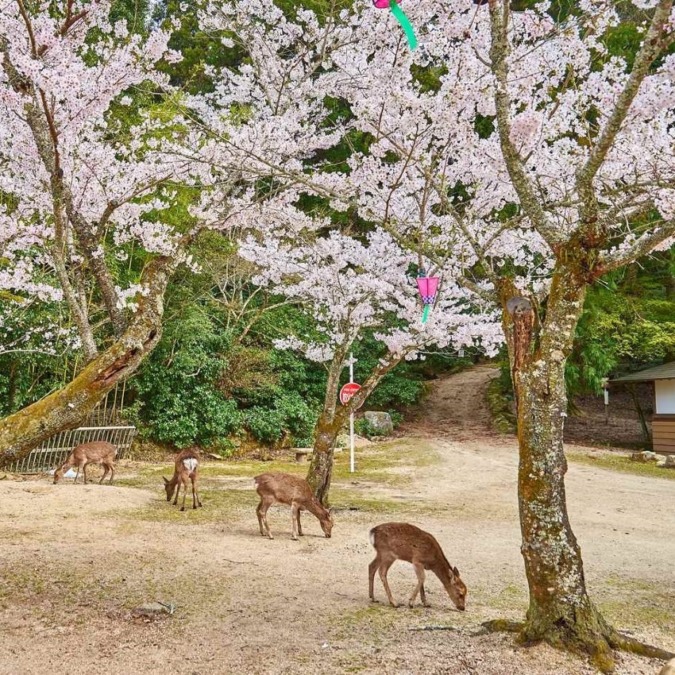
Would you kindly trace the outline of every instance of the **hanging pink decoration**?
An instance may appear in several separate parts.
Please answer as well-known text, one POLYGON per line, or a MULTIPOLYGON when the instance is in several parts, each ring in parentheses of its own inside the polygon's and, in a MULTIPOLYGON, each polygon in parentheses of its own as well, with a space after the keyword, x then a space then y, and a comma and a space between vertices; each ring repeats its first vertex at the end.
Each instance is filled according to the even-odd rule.
POLYGON ((440 279, 437 277, 433 277, 419 276, 417 279, 417 286, 424 306, 424 310, 422 318, 422 323, 426 323, 432 306, 434 304, 440 279))

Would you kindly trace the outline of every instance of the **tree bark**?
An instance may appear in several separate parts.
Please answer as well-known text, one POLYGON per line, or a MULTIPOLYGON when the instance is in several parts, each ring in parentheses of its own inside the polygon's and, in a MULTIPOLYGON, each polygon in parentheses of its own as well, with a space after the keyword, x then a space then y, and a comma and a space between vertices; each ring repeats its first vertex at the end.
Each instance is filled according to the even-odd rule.
POLYGON ((563 445, 563 431, 567 408, 565 364, 571 350, 576 327, 583 308, 586 286, 573 271, 563 266, 554 275, 551 292, 548 300, 546 322, 537 341, 532 334, 522 336, 517 319, 503 313, 512 368, 517 406, 519 452, 518 493, 522 542, 521 548, 529 587, 530 603, 521 637, 524 642, 545 641, 552 645, 588 654, 601 670, 610 671, 614 664, 609 640, 614 633, 592 603, 586 589, 581 551, 570 524, 567 510, 564 478, 567 468, 563 445))
POLYGON ((315 439, 311 462, 307 477, 307 481, 318 500, 328 509, 329 504, 328 500, 334 461, 334 451, 337 437, 346 417, 340 412, 332 415, 324 413, 320 416, 315 429, 315 439))
POLYGON ((108 391, 134 373, 147 355, 151 352, 161 337, 164 296, 167 284, 178 263, 176 259, 160 257, 152 261, 145 269, 141 282, 148 292, 139 296, 138 309, 124 334, 105 351, 101 353, 82 370, 68 385, 33 404, 0 420, 0 468, 21 459, 41 442, 60 431, 77 427, 108 391))

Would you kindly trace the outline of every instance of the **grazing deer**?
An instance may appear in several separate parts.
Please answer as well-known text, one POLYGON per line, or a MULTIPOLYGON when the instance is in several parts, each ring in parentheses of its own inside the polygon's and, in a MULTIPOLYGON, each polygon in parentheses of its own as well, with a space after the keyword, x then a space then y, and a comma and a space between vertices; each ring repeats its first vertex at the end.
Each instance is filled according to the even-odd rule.
POLYGON ((95 441, 82 444, 76 446, 63 464, 54 472, 54 485, 58 482, 65 471, 76 465, 77 470, 74 483, 76 483, 81 469, 83 472, 85 486, 87 482, 86 466, 91 463, 103 465, 104 469, 104 473, 98 484, 101 484, 110 470, 111 473, 109 483, 112 484, 114 475, 114 461, 118 450, 110 443, 103 441, 95 441))
POLYGON ((175 498, 172 505, 177 505, 181 484, 184 488, 183 501, 180 511, 184 511, 189 479, 192 485, 193 509, 203 506, 198 496, 197 485, 198 477, 199 457, 197 452, 189 449, 180 452, 176 457, 174 474, 170 480, 163 477, 165 489, 168 503, 175 494, 175 498))
POLYGON ((659 675, 675 675, 675 657, 674 659, 669 660, 660 672, 659 675))
POLYGON ((292 540, 298 540, 298 535, 303 536, 300 519, 301 511, 306 510, 313 514, 319 521, 326 538, 330 538, 333 525, 333 521, 329 511, 325 508, 315 496, 306 480, 293 475, 282 473, 265 473, 254 478, 254 483, 261 500, 256 510, 261 536, 267 536, 273 540, 267 521, 267 512, 270 506, 276 502, 291 506, 292 526, 292 540))
POLYGON ((425 569, 434 572, 443 585, 454 604, 461 611, 465 610, 467 588, 461 579, 457 568, 450 565, 436 539, 430 534, 413 525, 402 523, 384 523, 373 528, 370 532, 370 541, 377 553, 376 558, 369 564, 369 597, 374 603, 374 579, 376 570, 379 574, 390 603, 394 608, 398 606, 393 597, 387 581, 387 573, 392 564, 398 559, 412 563, 417 575, 418 582, 408 603, 411 609, 419 592, 421 596, 422 604, 427 608, 424 585, 425 569))

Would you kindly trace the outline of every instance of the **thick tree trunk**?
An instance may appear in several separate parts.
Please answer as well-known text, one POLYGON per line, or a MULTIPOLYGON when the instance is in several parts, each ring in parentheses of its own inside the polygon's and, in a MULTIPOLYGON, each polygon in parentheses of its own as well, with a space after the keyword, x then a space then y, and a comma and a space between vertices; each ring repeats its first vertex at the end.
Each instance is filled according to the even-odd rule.
POLYGON ((21 410, 0 420, 0 468, 21 458, 42 441, 63 430, 78 426, 108 391, 133 373, 158 342, 161 336, 164 295, 168 281, 178 263, 174 259, 158 258, 149 264, 140 283, 147 289, 146 295, 139 296, 139 307, 128 328, 120 338, 92 361, 64 388, 21 410))
POLYGON ((525 641, 544 640, 552 645, 589 653, 601 668, 611 667, 611 655, 607 638, 611 630, 591 602, 586 589, 581 551, 568 519, 564 478, 567 468, 563 447, 563 426, 566 408, 564 381, 564 362, 548 363, 545 382, 542 382, 542 365, 534 365, 517 374, 518 426, 520 457, 518 487, 523 555, 530 594, 530 603, 522 636, 525 641))
POLYGON ((334 451, 337 437, 344 421, 344 415, 335 413, 331 415, 324 412, 320 417, 316 426, 312 458, 307 478, 309 484, 317 498, 327 509, 329 505, 328 498, 332 476, 334 457, 334 451))
MULTIPOLYGON (((537 342, 526 329, 519 329, 519 318, 505 321, 517 403, 518 434, 520 455, 518 489, 523 555, 529 589, 530 603, 521 637, 525 642, 544 641, 555 646, 589 654, 598 667, 607 672, 614 666, 609 641, 614 634, 592 603, 587 593, 581 551, 568 519, 564 478, 567 468, 563 445, 563 431, 567 408, 565 365, 572 346, 575 329, 583 308, 585 284, 576 284, 570 270, 561 270, 555 275, 548 301, 546 323, 537 342)), ((534 326, 531 320, 526 326, 534 326)))

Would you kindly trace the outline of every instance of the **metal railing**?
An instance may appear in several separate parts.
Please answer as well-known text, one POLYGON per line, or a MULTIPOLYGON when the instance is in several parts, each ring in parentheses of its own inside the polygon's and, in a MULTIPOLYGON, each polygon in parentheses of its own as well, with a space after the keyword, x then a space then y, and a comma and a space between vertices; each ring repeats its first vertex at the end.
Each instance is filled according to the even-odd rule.
MULTIPOLYGON (((117 449, 117 459, 123 458, 128 451, 137 433, 137 427, 120 422, 119 425, 101 426, 84 426, 54 435, 22 459, 9 466, 7 470, 14 473, 41 473, 55 468, 63 463, 74 447, 83 443, 94 441, 106 441, 114 445, 117 449)), ((87 419, 87 424, 96 424, 97 419, 109 421, 117 416, 110 417, 105 415, 105 411, 96 411, 95 417, 87 419)))

